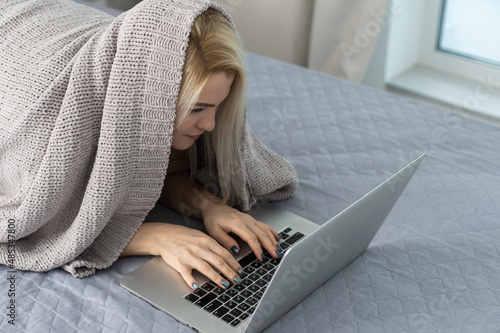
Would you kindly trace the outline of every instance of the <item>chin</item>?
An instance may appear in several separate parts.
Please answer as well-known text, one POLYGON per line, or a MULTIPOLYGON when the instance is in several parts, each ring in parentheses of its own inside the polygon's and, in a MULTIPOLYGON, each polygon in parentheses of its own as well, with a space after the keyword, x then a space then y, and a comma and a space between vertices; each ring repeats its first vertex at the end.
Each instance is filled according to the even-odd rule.
POLYGON ((172 143, 172 147, 173 149, 181 151, 189 149, 193 144, 193 142, 189 142, 191 143, 172 143))

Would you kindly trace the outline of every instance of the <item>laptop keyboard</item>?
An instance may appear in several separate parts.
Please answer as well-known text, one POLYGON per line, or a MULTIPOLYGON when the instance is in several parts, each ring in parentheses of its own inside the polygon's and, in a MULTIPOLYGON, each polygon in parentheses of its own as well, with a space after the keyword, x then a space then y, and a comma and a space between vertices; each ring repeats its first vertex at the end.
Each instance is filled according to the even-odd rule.
MULTIPOLYGON (((228 288, 224 289, 216 285, 211 281, 206 283, 185 297, 185 299, 191 302, 218 317, 232 326, 236 326, 251 315, 254 311, 257 304, 262 297, 264 292, 276 269, 280 262, 280 259, 273 258, 269 253, 264 252, 265 262, 258 261, 253 252, 238 261, 247 275, 242 280, 242 285, 232 285, 228 288)), ((289 226, 279 233, 281 240, 279 244, 283 251, 283 253, 304 236, 301 232, 294 232, 289 226)))

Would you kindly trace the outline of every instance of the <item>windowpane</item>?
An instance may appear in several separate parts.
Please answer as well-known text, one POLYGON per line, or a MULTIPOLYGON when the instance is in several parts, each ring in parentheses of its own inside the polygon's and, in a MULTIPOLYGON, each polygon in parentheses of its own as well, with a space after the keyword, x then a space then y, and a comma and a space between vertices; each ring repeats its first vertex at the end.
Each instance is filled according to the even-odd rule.
POLYGON ((440 34, 438 46, 439 50, 484 62, 500 66, 500 0, 444 0, 440 34))

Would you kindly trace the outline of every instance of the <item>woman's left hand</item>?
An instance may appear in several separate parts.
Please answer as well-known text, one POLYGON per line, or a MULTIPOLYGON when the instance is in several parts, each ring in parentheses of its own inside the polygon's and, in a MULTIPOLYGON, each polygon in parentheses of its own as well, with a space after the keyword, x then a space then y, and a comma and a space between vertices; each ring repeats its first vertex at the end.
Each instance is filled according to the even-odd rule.
POLYGON ((260 245, 275 258, 280 258, 281 254, 277 246, 280 238, 278 234, 273 228, 266 224, 256 220, 251 216, 222 203, 216 203, 202 210, 203 220, 208 233, 223 246, 230 251, 235 253, 234 248, 239 250, 237 241, 228 234, 233 233, 238 236, 248 244, 253 251, 258 260, 263 260, 263 251, 260 245))

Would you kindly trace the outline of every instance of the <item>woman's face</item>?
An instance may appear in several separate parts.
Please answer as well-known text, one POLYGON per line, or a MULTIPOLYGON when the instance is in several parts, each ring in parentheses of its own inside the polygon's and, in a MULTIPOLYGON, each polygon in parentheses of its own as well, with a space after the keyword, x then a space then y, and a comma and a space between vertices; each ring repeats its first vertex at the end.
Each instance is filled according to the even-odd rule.
POLYGON ((190 113, 182 122, 178 123, 175 120, 175 125, 173 135, 172 148, 179 150, 185 150, 192 146, 195 141, 206 131, 211 132, 215 126, 215 116, 218 106, 228 95, 235 75, 222 72, 213 73, 202 90, 196 103, 190 113))

